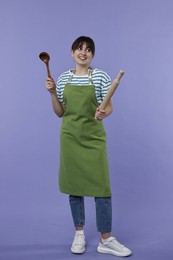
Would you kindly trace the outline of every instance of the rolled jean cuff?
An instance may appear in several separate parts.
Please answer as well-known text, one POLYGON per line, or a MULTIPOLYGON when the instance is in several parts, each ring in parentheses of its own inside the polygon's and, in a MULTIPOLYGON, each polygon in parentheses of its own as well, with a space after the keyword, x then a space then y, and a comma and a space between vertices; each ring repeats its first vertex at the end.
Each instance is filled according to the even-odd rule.
POLYGON ((101 228, 97 226, 97 231, 103 234, 104 233, 111 233, 112 229, 112 227, 108 228, 108 227, 103 228, 105 227, 101 227, 101 228))

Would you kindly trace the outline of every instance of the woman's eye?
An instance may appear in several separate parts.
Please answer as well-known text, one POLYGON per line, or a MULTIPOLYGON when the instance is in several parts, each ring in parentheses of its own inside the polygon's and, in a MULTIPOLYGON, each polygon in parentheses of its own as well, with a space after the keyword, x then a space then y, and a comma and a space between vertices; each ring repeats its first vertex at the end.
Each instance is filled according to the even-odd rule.
POLYGON ((91 49, 89 48, 88 47, 86 51, 88 52, 91 52, 91 49))

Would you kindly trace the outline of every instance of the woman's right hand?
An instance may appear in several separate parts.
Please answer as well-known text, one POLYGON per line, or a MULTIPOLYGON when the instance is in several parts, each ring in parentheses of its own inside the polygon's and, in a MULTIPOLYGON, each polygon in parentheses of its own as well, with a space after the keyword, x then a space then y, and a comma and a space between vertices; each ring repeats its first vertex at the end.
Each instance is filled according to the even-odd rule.
POLYGON ((51 94, 56 93, 56 85, 53 79, 53 78, 48 77, 46 81, 46 87, 47 89, 51 94))

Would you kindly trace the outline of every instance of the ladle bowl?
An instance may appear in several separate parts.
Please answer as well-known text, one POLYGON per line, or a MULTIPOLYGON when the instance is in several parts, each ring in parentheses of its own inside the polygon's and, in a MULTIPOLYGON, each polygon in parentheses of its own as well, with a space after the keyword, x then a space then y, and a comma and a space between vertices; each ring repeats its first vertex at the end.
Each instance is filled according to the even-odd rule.
POLYGON ((42 52, 39 54, 39 58, 44 62, 46 66, 47 72, 48 77, 51 77, 49 66, 49 62, 50 58, 49 54, 46 52, 42 52))

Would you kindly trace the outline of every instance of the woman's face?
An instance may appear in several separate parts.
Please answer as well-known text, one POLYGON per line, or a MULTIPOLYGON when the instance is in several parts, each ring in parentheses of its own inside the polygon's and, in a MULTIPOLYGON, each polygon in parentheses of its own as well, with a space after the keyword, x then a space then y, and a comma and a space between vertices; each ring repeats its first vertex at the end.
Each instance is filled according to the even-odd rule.
POLYGON ((86 43, 84 43, 80 45, 79 46, 75 51, 72 51, 72 56, 74 59, 76 63, 76 65, 84 66, 89 67, 91 61, 93 57, 93 55, 90 48, 88 47, 86 43))

